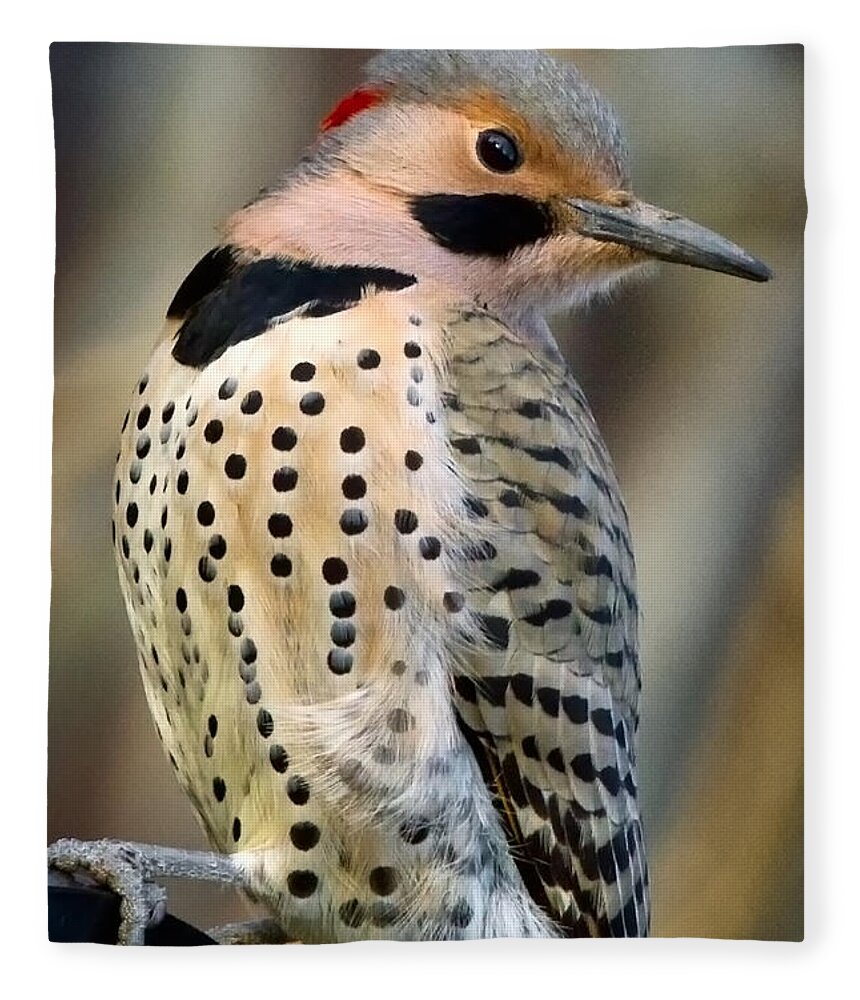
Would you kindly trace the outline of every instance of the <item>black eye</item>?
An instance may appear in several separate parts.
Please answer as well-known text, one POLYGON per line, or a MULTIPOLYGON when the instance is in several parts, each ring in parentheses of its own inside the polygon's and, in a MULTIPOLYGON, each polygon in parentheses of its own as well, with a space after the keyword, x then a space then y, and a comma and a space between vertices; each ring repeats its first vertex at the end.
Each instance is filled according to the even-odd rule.
POLYGON ((485 130, 477 137, 476 150, 479 159, 489 170, 500 173, 508 173, 514 171, 520 166, 521 160, 520 152, 514 139, 504 132, 496 130, 485 130))

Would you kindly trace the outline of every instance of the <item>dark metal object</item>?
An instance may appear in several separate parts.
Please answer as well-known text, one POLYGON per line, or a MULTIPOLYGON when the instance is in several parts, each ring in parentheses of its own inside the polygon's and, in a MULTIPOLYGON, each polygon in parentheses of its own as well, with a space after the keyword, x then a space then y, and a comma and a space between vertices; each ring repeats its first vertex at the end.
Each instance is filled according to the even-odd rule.
MULTIPOLYGON (((48 937, 51 942, 78 943, 118 944, 120 924, 120 897, 104 887, 75 884, 62 884, 55 873, 50 872, 48 888, 48 937)), ((219 943, 196 928, 168 913, 159 923, 145 929, 143 944, 151 946, 189 946, 214 945, 219 943)))

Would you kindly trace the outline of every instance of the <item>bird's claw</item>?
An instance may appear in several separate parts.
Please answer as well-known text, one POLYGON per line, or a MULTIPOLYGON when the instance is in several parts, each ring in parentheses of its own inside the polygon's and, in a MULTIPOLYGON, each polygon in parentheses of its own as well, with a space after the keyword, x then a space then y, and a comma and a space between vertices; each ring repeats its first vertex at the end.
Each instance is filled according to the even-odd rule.
POLYGON ((117 895, 120 901, 120 923, 116 942, 123 945, 143 945, 146 929, 161 922, 167 911, 167 894, 164 888, 152 881, 153 872, 144 854, 137 845, 111 840, 83 841, 72 839, 61 839, 48 847, 48 868, 65 873, 75 880, 103 885, 117 895))
POLYGON ((251 944, 275 944, 294 943, 285 933, 280 925, 274 919, 261 919, 223 925, 207 930, 207 935, 221 945, 251 944))

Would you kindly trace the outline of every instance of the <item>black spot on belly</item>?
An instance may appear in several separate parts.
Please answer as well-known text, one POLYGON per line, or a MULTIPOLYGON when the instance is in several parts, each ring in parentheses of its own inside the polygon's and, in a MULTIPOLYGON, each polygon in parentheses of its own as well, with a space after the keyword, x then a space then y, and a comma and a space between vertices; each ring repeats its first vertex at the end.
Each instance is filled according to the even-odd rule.
POLYGON ((270 535, 275 538, 282 538, 289 537, 292 532, 292 521, 288 514, 277 512, 270 515, 268 522, 268 530, 270 535))
POLYGON ((393 585, 386 587, 384 594, 384 602, 387 608, 391 610, 399 610, 405 602, 405 593, 399 588, 393 585))
POLYGON ((368 527, 368 520, 366 515, 360 508, 348 508, 342 514, 339 522, 340 527, 344 534, 352 536, 362 533, 368 527))
POLYGON ((303 821, 292 825, 290 829, 290 838, 293 844, 298 850, 305 851, 311 850, 320 841, 320 830, 313 822, 303 821))
POLYGON ((284 578, 290 576, 292 569, 292 563, 288 556, 282 553, 277 553, 272 558, 270 565, 270 569, 272 574, 277 577, 284 578))
POLYGON ((217 575, 217 568, 214 563, 210 560, 208 555, 200 558, 198 565, 198 571, 200 576, 203 581, 208 583, 214 581, 217 575))
POLYGON ((269 757, 271 765, 276 772, 281 773, 285 772, 289 764, 289 757, 287 752, 283 746, 278 744, 274 744, 270 748, 269 757))
POLYGON ((288 492, 294 489, 298 480, 298 472, 293 468, 288 466, 283 466, 274 472, 272 481, 274 489, 278 492, 288 492))
POLYGON ((423 558, 427 560, 435 560, 441 555, 441 544, 438 538, 431 536, 424 536, 419 541, 419 550, 423 558))
POLYGON ((362 429, 356 426, 351 426, 346 428, 341 432, 340 439, 340 449, 346 453, 356 453, 361 451, 365 444, 365 435, 362 429))
POLYGON ((310 362, 300 362, 295 365, 291 372, 291 377, 294 381, 305 382, 312 380, 316 372, 316 366, 310 362))
POLYGON ((228 589, 228 603, 231 610, 236 613, 241 612, 244 606, 244 595, 242 589, 236 585, 230 585, 228 589))
POLYGON ((353 658, 352 654, 340 648, 334 648, 329 651, 327 658, 328 667, 333 674, 341 676, 350 672, 353 666, 353 658))
POLYGON ((281 451, 291 451, 297 442, 297 436, 293 428, 280 426, 276 428, 272 435, 272 444, 275 449, 281 451))
POLYGON ((398 532, 402 534, 410 534, 418 527, 418 519, 416 514, 408 509, 402 508, 395 511, 394 520, 394 524, 398 532))
POLYGON ((308 783, 302 776, 294 775, 287 781, 287 794, 291 801, 296 805, 302 805, 306 804, 310 797, 310 791, 308 783))
POLYGON ((371 870, 369 874, 369 883, 372 892, 380 896, 387 896, 394 892, 397 886, 398 879, 396 870, 390 867, 384 866, 380 866, 371 870))
POLYGON ((261 407, 263 402, 262 394, 257 390, 252 390, 246 394, 241 404, 240 408, 243 414, 250 415, 257 413, 261 407))
POLYGON ((261 736, 266 739, 271 736, 274 730, 274 723, 271 714, 265 709, 261 708, 258 713, 257 718, 257 729, 261 736))
POLYGON ((359 367, 364 370, 370 370, 378 367, 381 362, 381 356, 375 349, 361 349, 357 356, 357 363, 359 367))
POLYGON ((349 622, 337 621, 332 624, 330 631, 330 636, 332 641, 336 646, 344 648, 351 646, 355 641, 356 633, 355 626, 349 622))
POLYGON ((354 596, 349 591, 343 590, 332 592, 329 601, 329 607, 332 614, 338 618, 345 618, 350 617, 355 613, 356 603, 354 596))
POLYGON ((234 453, 228 456, 224 466, 225 472, 230 479, 234 480, 238 480, 244 477, 246 471, 247 465, 246 459, 243 455, 234 453))
POLYGON ((168 311, 168 317, 184 319, 173 348, 173 356, 183 365, 203 368, 234 345, 263 333, 274 319, 303 306, 309 306, 308 315, 325 315, 348 308, 359 301, 365 289, 372 287, 380 290, 397 291, 416 283, 414 276, 384 268, 348 266, 340 267, 316 267, 307 263, 266 258, 239 265, 234 248, 222 246, 206 255, 183 282, 168 311))
POLYGON ((334 585, 338 584, 346 580, 348 573, 347 567, 343 560, 338 557, 329 557, 324 560, 322 567, 322 573, 324 578, 329 584, 334 585))
POLYGON ((204 429, 204 437, 207 442, 211 444, 217 443, 223 435, 223 423, 217 419, 210 420, 204 429))
POLYGON ((309 416, 315 416, 322 412, 325 406, 325 398, 321 393, 314 391, 306 393, 302 396, 299 402, 299 407, 302 412, 309 416))
POLYGON ((287 881, 289 891, 294 897, 301 898, 306 898, 310 896, 315 892, 318 885, 318 877, 314 872, 306 870, 297 870, 289 873, 287 881))
POLYGON ((208 500, 200 503, 197 512, 197 518, 199 525, 209 527, 214 523, 215 513, 213 505, 208 500))
POLYGON ((367 484, 363 477, 359 475, 352 474, 345 477, 342 483, 342 492, 347 499, 360 499, 365 496, 367 489, 367 484))

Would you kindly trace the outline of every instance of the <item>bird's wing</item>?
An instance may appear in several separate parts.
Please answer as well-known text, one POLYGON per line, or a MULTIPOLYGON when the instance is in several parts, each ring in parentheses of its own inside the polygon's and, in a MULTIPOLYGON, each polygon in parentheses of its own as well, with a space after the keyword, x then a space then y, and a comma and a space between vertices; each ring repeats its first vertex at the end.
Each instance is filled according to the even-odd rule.
POLYGON ((611 463, 583 395, 567 370, 538 358, 505 328, 481 312, 466 312, 448 326, 448 393, 445 399, 448 432, 458 471, 473 493, 474 542, 460 554, 467 605, 478 616, 482 637, 460 648, 454 696, 463 730, 480 762, 530 893, 569 935, 634 936, 647 934, 649 921, 648 877, 637 798, 635 751, 640 686, 635 575, 626 514, 611 463))

